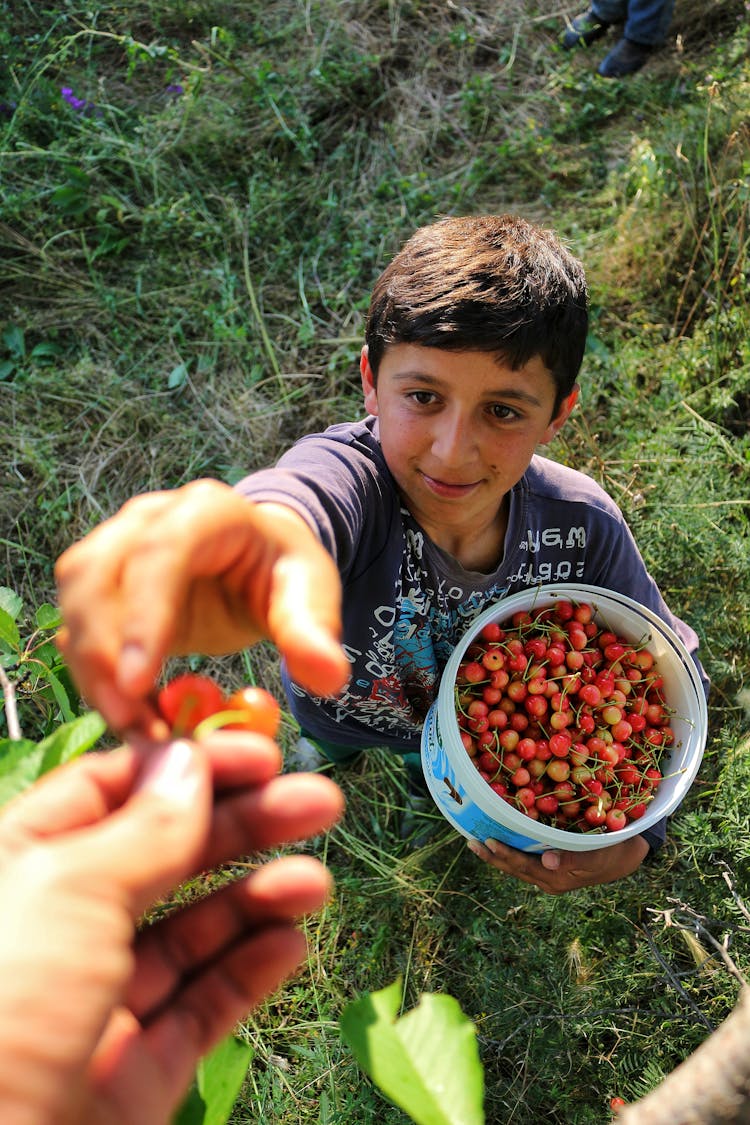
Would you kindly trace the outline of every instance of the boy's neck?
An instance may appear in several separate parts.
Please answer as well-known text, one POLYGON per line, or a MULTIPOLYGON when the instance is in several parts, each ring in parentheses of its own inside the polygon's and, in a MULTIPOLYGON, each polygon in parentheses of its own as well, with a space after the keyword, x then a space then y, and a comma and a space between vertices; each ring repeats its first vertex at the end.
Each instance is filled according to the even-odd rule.
POLYGON ((503 499, 494 520, 481 528, 471 527, 430 527, 419 521, 418 516, 414 513, 415 517, 424 531, 436 545, 455 559, 464 570, 482 573, 490 573, 498 567, 504 555, 505 536, 508 524, 509 500, 507 494, 503 499))

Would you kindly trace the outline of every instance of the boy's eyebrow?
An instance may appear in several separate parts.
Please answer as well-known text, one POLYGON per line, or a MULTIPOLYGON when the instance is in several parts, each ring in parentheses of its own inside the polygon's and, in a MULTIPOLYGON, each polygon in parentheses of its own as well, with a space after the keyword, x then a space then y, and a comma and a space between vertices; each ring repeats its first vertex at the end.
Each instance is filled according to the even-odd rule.
MULTIPOLYGON (((535 406, 543 405, 540 399, 534 394, 519 388, 504 388, 488 391, 484 397, 508 399, 529 404, 535 406)), ((422 383, 439 388, 445 385, 446 381, 417 369, 397 372, 392 375, 393 382, 397 383, 418 380, 422 383)))

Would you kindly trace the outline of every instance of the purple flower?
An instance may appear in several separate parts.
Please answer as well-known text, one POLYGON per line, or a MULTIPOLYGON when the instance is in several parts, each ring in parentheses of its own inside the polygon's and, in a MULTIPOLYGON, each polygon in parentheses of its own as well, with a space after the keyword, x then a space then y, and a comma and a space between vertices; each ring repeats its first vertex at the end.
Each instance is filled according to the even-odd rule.
POLYGON ((63 98, 76 112, 90 115, 96 112, 99 116, 102 112, 96 108, 95 104, 84 99, 75 96, 71 87, 65 86, 61 88, 61 94, 63 98))
POLYGON ((166 86, 165 92, 168 94, 171 94, 175 96, 181 96, 184 92, 184 87, 179 84, 170 84, 166 86))

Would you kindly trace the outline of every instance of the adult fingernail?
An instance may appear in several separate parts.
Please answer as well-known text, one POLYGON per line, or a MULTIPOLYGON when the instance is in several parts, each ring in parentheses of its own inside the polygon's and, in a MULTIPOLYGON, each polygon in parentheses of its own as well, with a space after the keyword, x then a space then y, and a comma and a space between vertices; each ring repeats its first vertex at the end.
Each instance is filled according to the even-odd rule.
POLYGON ((160 796, 173 804, 192 807, 197 799, 204 776, 199 768, 195 750, 189 743, 183 740, 176 740, 160 746, 149 752, 137 785, 138 789, 160 796))
POLYGON ((117 679, 119 686, 126 690, 132 687, 140 687, 142 681, 148 670, 145 651, 141 645, 136 642, 128 642, 123 647, 120 653, 117 669, 117 679))

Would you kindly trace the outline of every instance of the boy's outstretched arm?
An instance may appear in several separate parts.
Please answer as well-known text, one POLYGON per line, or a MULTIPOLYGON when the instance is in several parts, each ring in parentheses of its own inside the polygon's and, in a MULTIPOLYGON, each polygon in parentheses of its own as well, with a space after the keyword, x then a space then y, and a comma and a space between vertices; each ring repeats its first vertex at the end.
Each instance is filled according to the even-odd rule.
POLYGON ((134 730, 158 737, 161 733, 151 695, 165 657, 190 653, 217 654, 235 652, 262 638, 270 638, 286 659, 291 676, 314 694, 332 695, 345 684, 350 666, 339 643, 341 587, 337 566, 299 514, 277 504, 254 504, 219 481, 201 480, 175 490, 145 494, 128 501, 119 512, 61 555, 55 569, 64 624, 57 642, 87 703, 100 711, 115 732, 134 730))
POLYGON ((497 841, 489 840, 483 844, 474 840, 467 845, 473 852, 499 871, 537 886, 548 894, 561 894, 574 889, 611 882, 631 874, 638 868, 649 852, 649 845, 642 836, 636 836, 611 846, 587 852, 550 851, 539 855, 524 852, 506 846, 497 841))

